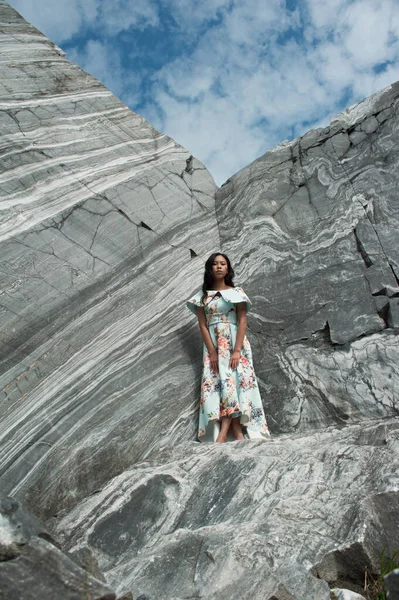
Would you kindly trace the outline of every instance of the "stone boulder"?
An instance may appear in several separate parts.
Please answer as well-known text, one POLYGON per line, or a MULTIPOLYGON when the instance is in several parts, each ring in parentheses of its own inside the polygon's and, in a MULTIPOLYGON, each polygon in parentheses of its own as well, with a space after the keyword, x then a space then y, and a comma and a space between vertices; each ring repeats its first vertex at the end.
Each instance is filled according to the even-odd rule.
POLYGON ((115 600, 115 593, 102 582, 94 578, 62 552, 46 527, 39 520, 24 509, 17 500, 8 497, 0 496, 0 599, 5 600, 37 600, 38 598, 56 600, 115 600))
POLYGON ((387 591, 387 596, 388 600, 399 600, 399 569, 395 569, 395 570, 388 574, 384 579, 385 584, 387 591))
POLYGON ((337 588, 333 588, 335 589, 331 590, 332 594, 332 599, 335 600, 367 600, 364 596, 350 590, 343 589, 337 588))

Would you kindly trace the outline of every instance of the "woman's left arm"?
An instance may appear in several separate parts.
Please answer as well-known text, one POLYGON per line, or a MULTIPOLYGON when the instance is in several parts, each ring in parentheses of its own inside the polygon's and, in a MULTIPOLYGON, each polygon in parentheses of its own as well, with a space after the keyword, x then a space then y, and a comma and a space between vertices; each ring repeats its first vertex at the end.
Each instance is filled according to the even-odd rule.
POLYGON ((237 308, 238 328, 236 340, 232 355, 229 364, 230 368, 235 369, 237 368, 239 361, 242 347, 246 331, 247 323, 247 317, 246 306, 245 302, 237 303, 237 308))

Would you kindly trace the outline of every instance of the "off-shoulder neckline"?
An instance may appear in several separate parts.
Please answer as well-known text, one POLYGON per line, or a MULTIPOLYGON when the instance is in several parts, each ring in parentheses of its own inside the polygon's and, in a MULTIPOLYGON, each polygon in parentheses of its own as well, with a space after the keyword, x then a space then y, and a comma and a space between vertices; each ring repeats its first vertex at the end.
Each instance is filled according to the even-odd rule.
POLYGON ((238 286, 234 286, 236 287, 231 287, 220 290, 207 290, 207 293, 216 292, 223 292, 231 290, 242 289, 238 286))

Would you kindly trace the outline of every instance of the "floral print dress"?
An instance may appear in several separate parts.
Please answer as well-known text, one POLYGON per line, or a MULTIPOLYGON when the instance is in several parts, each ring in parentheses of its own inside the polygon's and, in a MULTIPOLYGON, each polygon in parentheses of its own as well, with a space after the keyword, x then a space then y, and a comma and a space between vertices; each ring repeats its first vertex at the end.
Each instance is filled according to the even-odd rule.
POLYGON ((241 424, 245 426, 248 437, 271 437, 267 426, 253 365, 251 348, 248 339, 245 335, 238 366, 236 370, 229 368, 229 361, 235 345, 238 328, 237 304, 245 301, 247 312, 252 304, 241 287, 237 287, 218 291, 208 291, 204 304, 201 304, 202 290, 187 302, 187 307, 196 314, 198 306, 204 308, 208 329, 213 343, 218 352, 218 374, 210 369, 210 356, 204 343, 203 352, 203 370, 202 374, 198 438, 201 440, 214 441, 219 433, 219 421, 224 417, 240 418, 241 424))

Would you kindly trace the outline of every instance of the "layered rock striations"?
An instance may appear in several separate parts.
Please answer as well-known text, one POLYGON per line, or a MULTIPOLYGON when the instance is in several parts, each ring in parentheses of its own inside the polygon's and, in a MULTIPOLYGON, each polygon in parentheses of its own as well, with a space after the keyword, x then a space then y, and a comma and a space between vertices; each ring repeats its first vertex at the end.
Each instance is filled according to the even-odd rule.
POLYGON ((62 51, 20 17, 7 3, 0 2, 1 83, 0 88, 1 165, 0 187, 1 299, 1 469, 2 491, 22 497, 42 515, 51 514, 97 486, 163 442, 166 431, 172 440, 194 435, 196 370, 186 356, 199 356, 200 343, 193 350, 181 314, 185 298, 195 287, 204 258, 220 244, 214 209, 215 182, 200 162, 168 137, 155 131, 149 123, 131 111, 96 80, 65 59, 62 51))
POLYGON ((280 436, 271 443, 246 441, 239 444, 211 445, 184 443, 147 462, 140 463, 111 481, 96 495, 88 498, 61 519, 52 519, 52 526, 71 552, 89 545, 111 585, 121 592, 127 588, 151 598, 174 599, 195 598, 238 600, 249 598, 256 600, 330 600, 330 587, 342 587, 362 592, 366 570, 370 575, 379 571, 382 548, 388 557, 394 553, 398 540, 396 516, 399 504, 399 481, 397 463, 399 448, 399 421, 392 419, 379 423, 351 425, 339 430, 333 428, 315 433, 280 436))
POLYGON ((274 431, 303 431, 332 424, 342 425, 364 419, 398 415, 399 365, 397 329, 399 325, 399 243, 398 232, 399 214, 398 191, 399 137, 398 105, 399 84, 395 84, 333 118, 330 127, 309 132, 301 138, 281 144, 231 178, 217 193, 217 212, 222 244, 248 278, 246 288, 255 301, 255 310, 250 317, 250 326, 263 394, 274 431))
POLYGON ((396 518, 398 507, 398 323, 399 315, 398 196, 398 83, 338 115, 329 126, 278 146, 232 177, 218 192, 207 169, 184 149, 128 109, 97 81, 66 60, 60 50, 5 3, 0 1, 0 103, 2 171, 0 175, 1 324, 0 489, 26 503, 76 556, 94 556, 112 589, 164 600, 204 597, 209 599, 328 600, 331 588, 347 588, 361 593, 365 574, 378 571, 381 550, 392 554, 399 545, 396 518), (195 442, 201 345, 198 327, 183 302, 200 287, 204 259, 218 247, 230 254, 238 277, 254 303, 248 324, 257 374, 274 441, 206 446, 195 442))

